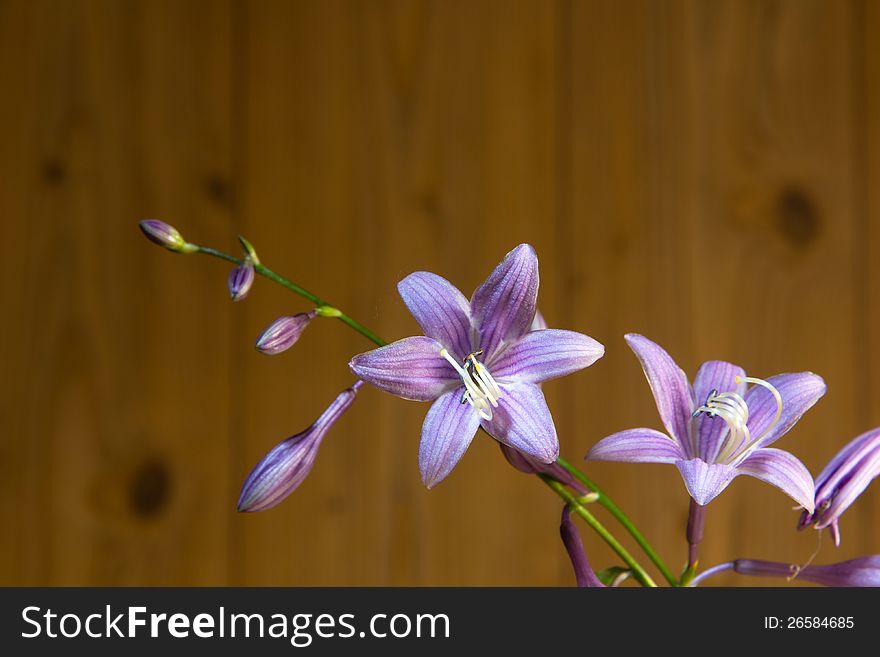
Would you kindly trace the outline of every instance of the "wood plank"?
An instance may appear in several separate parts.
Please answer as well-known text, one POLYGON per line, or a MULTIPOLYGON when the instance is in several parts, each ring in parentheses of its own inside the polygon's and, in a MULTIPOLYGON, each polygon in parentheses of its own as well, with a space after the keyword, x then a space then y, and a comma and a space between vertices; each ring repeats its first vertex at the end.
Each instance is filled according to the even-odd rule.
MULTIPOLYGON (((613 335, 635 330, 659 341, 693 374, 702 360, 721 358, 740 363, 757 377, 810 368, 825 375, 832 392, 780 446, 794 450, 816 473, 821 468, 830 435, 838 442, 853 431, 859 360, 853 341, 859 330, 856 293, 860 268, 855 221, 852 37, 850 5, 797 2, 649 3, 641 5, 598 2, 575 6, 575 139, 574 244, 592 243, 588 257, 574 263, 583 303, 613 335)), ((789 501, 758 482, 740 480, 711 505, 702 557, 706 565, 746 553, 767 558, 806 560, 815 546, 815 536, 793 533, 789 501)), ((686 504, 677 473, 669 467, 642 466, 638 475, 628 466, 598 464, 590 470, 634 513, 677 569, 683 559, 686 504), (677 518, 682 533, 673 532, 667 523, 677 518)), ((627 391, 640 379, 635 361, 617 341, 617 349, 607 357, 612 398, 583 405, 599 436, 630 426, 660 426, 648 390, 627 391)), ((599 387, 583 390, 582 398, 597 399, 599 387)))
MULTIPOLYGON (((417 331, 396 293, 396 282, 416 268, 443 273, 469 294, 506 251, 522 240, 535 243, 548 263, 554 262, 555 162, 553 122, 555 110, 554 6, 544 3, 493 4, 388 2, 359 5, 332 3, 295 5, 249 4, 248 139, 246 214, 256 243, 273 243, 272 261, 288 259, 296 276, 394 339, 417 331)), ((429 494, 420 483, 416 458, 420 429, 427 405, 406 403, 367 389, 349 417, 334 430, 309 481, 285 505, 247 522, 243 581, 251 583, 394 584, 484 583, 546 580, 555 567, 536 568, 530 545, 540 542, 557 554, 555 504, 538 486, 510 471, 488 439, 480 439, 448 482, 429 494), (532 509, 551 506, 547 535, 534 540, 532 509), (486 524, 483 509, 511 507, 486 524), (505 550, 512 540, 526 543, 520 551, 505 550)), ((249 393, 247 467, 277 439, 310 421, 349 379, 344 363, 368 345, 336 326, 316 326, 282 365, 254 359, 250 376, 260 382, 249 393), (321 371, 321 386, 306 387, 294 372, 321 371)), ((262 290, 273 300, 251 305, 251 334, 289 302, 262 290)), ((543 298, 552 316, 555 300, 551 293, 543 298)))
POLYGON ((2 437, 4 497, 3 582, 34 585, 141 584, 219 584, 225 582, 227 520, 232 502, 227 480, 228 413, 216 401, 229 399, 229 372, 226 358, 229 318, 222 273, 158 251, 143 240, 135 223, 147 215, 165 217, 196 237, 212 238, 228 230, 231 209, 208 193, 208 180, 229 180, 229 6, 196 2, 86 3, 3 3, 0 78, 5 94, 0 168, 17 183, 3 194, 2 215, 17 244, 10 259, 18 282, 15 322, 4 322, 2 343, 15 346, 3 384, 3 416, 16 418, 2 437))

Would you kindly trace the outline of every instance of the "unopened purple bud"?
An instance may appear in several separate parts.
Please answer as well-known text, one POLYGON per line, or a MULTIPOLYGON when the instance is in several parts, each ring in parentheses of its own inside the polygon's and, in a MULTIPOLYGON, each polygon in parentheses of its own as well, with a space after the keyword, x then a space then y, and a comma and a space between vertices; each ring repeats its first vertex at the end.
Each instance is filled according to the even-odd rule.
POLYGON ((275 355, 288 349, 296 343, 305 328, 316 315, 315 310, 291 316, 280 317, 267 327, 257 340, 256 345, 257 350, 268 355, 275 355))
POLYGON ((757 560, 735 560, 734 571, 745 575, 805 580, 831 587, 880 587, 880 555, 871 555, 833 564, 800 566, 789 564, 757 560))
POLYGON ((510 465, 519 471, 528 474, 545 474, 570 487, 582 495, 588 492, 586 487, 555 461, 549 464, 536 460, 514 448, 499 442, 501 452, 510 465))
POLYGON ((818 529, 829 527, 836 546, 840 543, 838 520, 841 515, 880 473, 880 428, 876 428, 855 438, 834 456, 816 480, 815 513, 803 512, 798 525, 799 530, 813 524, 818 529))
POLYGON ((242 264, 232 269, 229 276, 228 283, 229 291, 232 301, 236 302, 245 298, 248 294, 254 281, 255 273, 253 264, 248 257, 242 264))
POLYGON ((174 252, 183 253, 192 253, 198 250, 198 247, 187 243, 177 229, 164 222, 157 220, 141 220, 139 224, 140 229, 149 240, 156 244, 174 252))
POLYGON ((281 442, 266 454, 249 475, 243 485, 237 507, 239 512, 253 512, 265 510, 276 505, 294 491, 305 479, 313 467, 319 448, 326 433, 352 403, 362 382, 358 382, 341 393, 316 421, 306 430, 281 442))
POLYGON ((570 507, 567 505, 563 508, 560 527, 560 534, 564 545, 572 564, 575 574, 578 587, 591 587, 604 588, 605 586, 594 573, 587 557, 580 535, 570 517, 570 507))

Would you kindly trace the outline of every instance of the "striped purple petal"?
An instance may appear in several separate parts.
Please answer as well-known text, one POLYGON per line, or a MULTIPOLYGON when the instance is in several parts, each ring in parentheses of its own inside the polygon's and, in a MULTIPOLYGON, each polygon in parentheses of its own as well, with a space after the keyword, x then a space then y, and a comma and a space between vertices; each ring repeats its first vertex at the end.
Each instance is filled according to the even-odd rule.
MULTIPOLYGON (((745 377, 745 372, 741 367, 724 361, 709 361, 702 364, 694 380, 694 391, 695 403, 697 407, 705 404, 709 395, 715 390, 719 393, 734 392, 742 396, 745 392, 747 384, 735 382, 737 377, 745 377)), ((714 462, 728 432, 728 424, 719 416, 702 413, 694 421, 693 431, 697 446, 697 456, 708 462, 714 462)))
POLYGON ((734 467, 724 464, 710 464, 700 459, 690 459, 676 462, 690 496, 699 504, 705 506, 721 493, 739 473, 734 467))
POLYGON ((460 403, 464 388, 457 388, 442 395, 431 406, 424 421, 419 451, 419 465, 423 483, 430 489, 447 477, 463 455, 473 438, 479 426, 479 416, 470 405, 460 403))
POLYGON ((837 520, 844 511, 849 508, 874 479, 880 474, 880 428, 864 433, 852 441, 835 456, 817 479, 816 500, 817 514, 812 520, 819 529, 827 527, 837 520))
POLYGON ((686 458, 683 451, 676 441, 661 432, 647 428, 636 428, 612 434, 596 443, 586 456, 586 460, 624 462, 665 463, 675 463, 686 458))
POLYGON ((501 382, 517 382, 538 383, 578 371, 591 365, 604 354, 604 347, 592 338, 577 332, 557 329, 546 329, 529 332, 503 352, 487 365, 495 379, 501 382))
POLYGON ((434 339, 424 336, 416 336, 406 338, 355 357, 349 364, 352 371, 361 379, 381 389, 406 399, 421 401, 431 401, 440 397, 443 393, 460 384, 460 379, 452 367, 440 354, 443 346, 434 339))
POLYGON ((814 483, 812 477, 804 464, 789 452, 773 448, 763 448, 755 451, 736 467, 737 472, 757 478, 779 488, 811 513, 814 508, 814 483))
MULTIPOLYGON (((779 374, 766 380, 777 389, 782 399, 782 414, 778 423, 774 425, 760 441, 760 446, 764 447, 770 445, 790 430, 809 409, 825 394, 826 388, 823 378, 811 372, 779 374)), ((753 386, 746 392, 744 399, 749 409, 749 418, 747 424, 752 437, 756 438, 770 426, 777 412, 777 403, 770 391, 761 386, 753 386)))
POLYGON ((480 336, 480 347, 484 352, 484 362, 492 359, 497 349, 506 341, 518 338, 528 331, 535 315, 539 283, 538 260, 533 247, 527 244, 521 244, 508 253, 487 279, 474 293, 471 300, 471 309, 474 325, 478 328, 480 336))
POLYGON ((404 302, 423 330, 425 335, 434 339, 445 347, 461 363, 473 350, 473 332, 470 314, 470 304, 461 292, 447 280, 431 272, 414 272, 398 283, 398 290, 404 302))
POLYGON ((654 342, 638 334, 629 334, 624 337, 628 344, 640 361, 654 396, 657 408, 667 432, 681 444, 687 454, 691 454, 690 428, 694 404, 693 392, 685 374, 666 351, 654 342))
POLYGON ((502 386, 503 395, 498 402, 498 407, 493 409, 493 416, 491 420, 482 420, 481 425, 488 433, 501 442, 505 443, 526 454, 545 463, 550 463, 556 460, 559 454, 559 443, 554 423, 542 391, 537 385, 525 383, 502 386))

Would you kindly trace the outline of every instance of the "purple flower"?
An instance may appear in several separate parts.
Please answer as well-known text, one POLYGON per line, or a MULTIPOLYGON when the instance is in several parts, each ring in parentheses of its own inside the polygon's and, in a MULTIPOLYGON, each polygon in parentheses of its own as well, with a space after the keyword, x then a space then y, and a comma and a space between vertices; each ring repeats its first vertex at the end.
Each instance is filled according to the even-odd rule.
POLYGON ((412 273, 397 286, 404 301, 426 335, 410 337, 355 357, 349 366, 362 380, 406 399, 433 402, 423 426, 418 460, 423 481, 429 489, 444 479, 459 461, 480 426, 496 439, 546 464, 557 459, 559 446, 555 427, 539 383, 586 368, 604 354, 603 346, 581 333, 555 329, 529 330, 535 317, 539 281, 537 256, 531 246, 523 244, 510 251, 468 301, 460 291, 440 276, 426 272, 412 273))
POLYGON ((250 473, 243 485, 237 507, 239 512, 250 512, 263 511, 276 505, 295 490, 304 480, 313 467, 319 448, 326 433, 354 401, 357 390, 363 383, 357 381, 353 386, 341 392, 319 418, 306 430, 285 440, 277 445, 265 455, 250 473))
POLYGON ((246 298, 252 286, 255 276, 254 266, 250 258, 245 258, 244 262, 231 270, 228 281, 228 286, 231 299, 235 302, 246 298))
POLYGON ((735 477, 742 474, 750 475, 778 487, 811 513, 814 507, 814 483, 806 467, 790 453, 769 446, 792 428, 800 418, 826 391, 821 377, 809 372, 776 375, 765 381, 747 376, 741 367, 722 361, 708 361, 700 367, 692 387, 686 376, 665 350, 641 335, 628 334, 626 340, 641 362, 668 435, 648 428, 631 429, 604 438, 591 449, 586 458, 601 461, 672 463, 678 467, 690 496, 700 505, 706 505, 726 488, 735 477), (748 383, 756 384, 747 390, 748 383))
POLYGON ((174 252, 185 253, 192 253, 198 250, 198 247, 187 243, 177 229, 164 222, 150 219, 152 220, 143 220, 139 222, 139 226, 144 235, 151 241, 156 244, 174 252))
POLYGON ((255 345, 257 350, 268 355, 275 355, 288 349, 296 343, 304 330, 317 313, 313 310, 307 313, 300 313, 296 315, 280 317, 267 327, 259 337, 255 345))
POLYGON ((880 554, 858 558, 834 564, 798 566, 794 564, 788 564, 757 560, 737 560, 733 562, 733 571, 745 575, 793 579, 801 579, 831 587, 880 587, 880 554))
POLYGON ((880 473, 880 428, 875 428, 855 438, 834 456, 816 480, 815 513, 804 512, 797 527, 801 529, 812 524, 818 529, 829 527, 835 544, 840 545, 840 536, 838 522, 840 516, 880 473))

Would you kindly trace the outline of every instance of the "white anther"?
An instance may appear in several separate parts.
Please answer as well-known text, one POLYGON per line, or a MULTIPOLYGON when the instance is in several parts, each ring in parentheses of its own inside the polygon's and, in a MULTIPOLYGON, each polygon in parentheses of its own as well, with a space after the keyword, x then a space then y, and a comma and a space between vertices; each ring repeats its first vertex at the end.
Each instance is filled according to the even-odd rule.
POLYGON ((466 401, 477 411, 481 418, 490 421, 493 417, 492 407, 498 407, 498 401, 502 396, 502 391, 488 370, 477 358, 479 351, 469 355, 465 360, 465 366, 460 365, 444 348, 439 352, 458 373, 465 388, 462 404, 466 401))
POLYGON ((716 463, 732 464, 741 462, 758 447, 762 438, 779 422, 782 412, 782 399, 778 390, 770 383, 762 379, 736 376, 736 383, 750 383, 764 387, 773 395, 777 405, 777 411, 773 420, 758 436, 753 438, 747 425, 749 418, 749 409, 743 397, 737 393, 731 392, 718 393, 714 391, 710 394, 705 403, 694 412, 694 418, 703 412, 712 417, 717 416, 724 420, 728 426, 728 433, 720 450, 713 460, 716 463))

